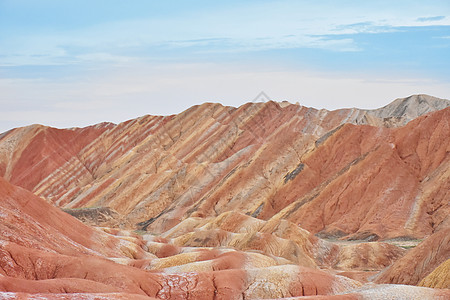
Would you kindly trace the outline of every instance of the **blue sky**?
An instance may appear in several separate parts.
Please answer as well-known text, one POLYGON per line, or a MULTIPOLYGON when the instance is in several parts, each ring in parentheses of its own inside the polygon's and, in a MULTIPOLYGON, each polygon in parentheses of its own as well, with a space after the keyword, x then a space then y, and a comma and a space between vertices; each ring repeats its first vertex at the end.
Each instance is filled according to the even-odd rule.
POLYGON ((236 106, 252 100, 261 90, 277 101, 287 100, 318 108, 334 109, 344 107, 375 108, 385 105, 396 98, 422 93, 450 99, 450 0, 423 1, 220 1, 164 1, 66 0, 0 0, 0 131, 35 123, 60 127, 83 126, 104 121, 118 122, 146 114, 168 114, 177 113, 195 104, 213 102, 236 106))

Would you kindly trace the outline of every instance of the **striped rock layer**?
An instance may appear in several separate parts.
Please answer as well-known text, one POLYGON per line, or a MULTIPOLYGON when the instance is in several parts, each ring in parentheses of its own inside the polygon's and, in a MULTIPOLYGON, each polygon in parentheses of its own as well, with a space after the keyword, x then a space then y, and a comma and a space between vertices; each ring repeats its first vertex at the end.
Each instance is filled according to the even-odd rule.
POLYGON ((383 108, 372 111, 349 109, 333 111, 320 110, 282 103, 249 103, 238 108, 226 107, 219 104, 206 104, 195 106, 180 114, 169 116, 146 116, 116 125, 105 123, 81 129, 59 129, 37 126, 14 129, 0 136, 0 175, 10 182, 27 189, 57 206, 68 209, 87 208, 105 208, 114 212, 115 225, 124 228, 138 228, 154 233, 163 233, 187 218, 194 217, 214 217, 229 211, 237 211, 264 220, 285 219, 321 236, 372 240, 405 237, 421 238, 430 234, 447 221, 449 190, 449 154, 450 134, 448 101, 422 95, 397 100, 383 108), (421 117, 412 119, 423 113, 429 113, 421 117))
MULTIPOLYGON (((173 229, 164 236, 144 235, 140 236, 124 230, 104 228, 91 228, 27 191, 0 179, 0 212, 2 219, 0 242, 0 299, 263 299, 293 298, 307 296, 311 299, 374 299, 373 296, 410 297, 424 299, 447 299, 450 291, 411 286, 366 284, 318 267, 338 262, 342 263, 348 258, 340 255, 340 250, 346 247, 323 241, 295 225, 285 222, 274 224, 243 215, 226 214, 206 221, 193 220, 191 230, 182 229, 183 225, 173 229), (233 235, 238 246, 232 243, 222 247, 196 247, 188 234, 202 231, 200 226, 210 230, 220 228, 223 232, 233 235), (283 238, 297 246, 297 256, 284 258, 278 248, 283 248, 283 238), (249 224, 247 232, 238 228, 233 219, 249 224), (278 240, 271 239, 262 233, 270 229, 278 240)), ((379 270, 384 265, 377 265, 373 259, 373 249, 384 246, 376 242, 356 244, 343 252, 353 251, 367 257, 359 262, 351 261, 365 268, 368 260, 379 270), (372 249, 363 254, 365 248, 372 249)))
POLYGON ((104 123, 84 128, 58 129, 37 125, 15 129, 0 135, 0 299, 366 299, 449 299, 448 289, 450 169, 450 109, 448 101, 422 95, 397 100, 378 110, 343 109, 335 111, 317 110, 283 102, 249 103, 238 108, 207 103, 173 116, 146 116, 119 124, 104 123), (413 238, 425 240, 411 251, 397 246, 396 242, 413 238), (139 234, 128 229, 140 229, 139 234))

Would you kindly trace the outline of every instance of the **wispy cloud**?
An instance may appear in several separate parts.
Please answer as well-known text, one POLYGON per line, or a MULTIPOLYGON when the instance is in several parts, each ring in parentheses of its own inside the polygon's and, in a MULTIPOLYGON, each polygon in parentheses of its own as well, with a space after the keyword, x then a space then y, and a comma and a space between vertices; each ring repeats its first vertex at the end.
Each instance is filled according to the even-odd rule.
POLYGON ((447 17, 443 16, 434 16, 430 17, 421 17, 416 19, 416 21, 421 22, 425 22, 438 21, 443 20, 447 17))
POLYGON ((418 92, 445 97, 449 94, 450 64, 448 57, 450 18, 450 7, 447 0, 435 0, 425 3, 421 0, 338 1, 332 0, 311 1, 307 0, 221 1, 165 1, 161 2, 138 0, 127 6, 104 5, 105 1, 62 1, 57 7, 50 1, 28 1, 30 5, 16 4, 23 1, 9 1, 13 10, 0 9, 0 103, 4 109, 1 113, 0 120, 50 123, 50 119, 59 120, 57 126, 69 126, 108 120, 119 121, 145 113, 173 113, 201 101, 220 101, 234 106, 252 99, 263 89, 274 98, 296 100, 300 98, 311 101, 307 105, 329 107, 336 104, 335 98, 344 95, 355 102, 339 102, 339 106, 357 106, 363 98, 365 104, 388 100, 418 92), (407 79, 416 73, 422 77, 414 84, 395 81, 396 77, 407 79), (73 124, 64 123, 67 115, 73 114, 73 124), (427 78, 443 80, 441 85, 430 83, 427 78), (373 82, 374 78, 387 78, 387 82, 373 82), (77 17, 87 10, 91 12, 83 18, 77 17), (16 114, 8 114, 16 106, 16 114), (64 12, 76 10, 69 16, 64 12))
MULTIPOLYGON (((149 35, 145 37, 141 36, 138 38, 126 37, 132 40, 122 46, 112 47, 113 41, 106 37, 98 38, 93 46, 86 46, 83 39, 76 36, 70 38, 55 35, 43 37, 48 43, 44 44, 39 44, 26 45, 31 42, 24 37, 22 45, 15 48, 0 49, 0 66, 51 65, 59 65, 64 64, 68 65, 88 62, 95 63, 125 63, 140 60, 144 60, 155 55, 162 59, 168 58, 175 51, 185 56, 191 53, 236 53, 286 49, 305 48, 319 49, 342 52, 352 52, 361 50, 351 38, 346 38, 327 36, 316 36, 299 32, 298 34, 282 35, 277 34, 269 35, 264 34, 250 38, 246 36, 217 37, 194 39, 169 39, 165 38, 159 39, 149 35)), ((121 40, 122 36, 117 36, 117 41, 121 40)))
POLYGON ((250 52, 272 50, 304 48, 321 49, 333 51, 351 52, 360 50, 351 38, 330 37, 303 35, 288 35, 284 36, 265 37, 249 39, 228 38, 224 39, 217 38, 213 39, 190 40, 170 41, 159 46, 174 48, 190 48, 192 52, 201 53, 229 53, 250 52))
POLYGON ((130 63, 137 60, 136 59, 135 57, 134 57, 118 55, 114 55, 106 52, 98 52, 94 53, 88 53, 75 56, 79 61, 87 62, 106 63, 130 63))
POLYGON ((333 32, 337 34, 345 34, 366 33, 380 33, 393 32, 398 31, 398 27, 395 27, 391 25, 380 25, 373 22, 361 22, 357 23, 337 25, 333 30, 333 32))
POLYGON ((437 9, 425 10, 433 17, 421 17, 425 11, 416 5, 411 5, 406 9, 397 9, 404 6, 405 1, 396 2, 392 5, 355 2, 351 9, 331 1, 325 1, 326 8, 321 4, 313 4, 308 1, 276 1, 236 3, 216 9, 212 7, 199 11, 190 10, 184 14, 168 14, 162 18, 155 15, 147 18, 141 17, 106 21, 68 29, 54 29, 50 31, 35 29, 33 34, 5 35, 1 40, 0 65, 53 65, 82 63, 87 60, 100 62, 105 61, 122 63, 134 59, 145 59, 157 53, 158 58, 167 59, 164 49, 183 51, 194 53, 224 53, 282 49, 309 48, 343 52, 354 52, 362 49, 350 35, 346 39, 330 37, 333 35, 392 32, 403 26, 425 26, 431 21, 443 25, 449 23, 443 15, 432 16, 437 9))

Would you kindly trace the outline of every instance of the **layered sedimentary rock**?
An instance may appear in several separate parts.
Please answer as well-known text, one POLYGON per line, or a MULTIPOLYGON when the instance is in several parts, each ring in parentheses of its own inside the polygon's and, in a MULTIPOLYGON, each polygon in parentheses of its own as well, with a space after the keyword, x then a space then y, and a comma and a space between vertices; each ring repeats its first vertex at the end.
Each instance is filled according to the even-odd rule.
MULTIPOLYGON (((0 175, 12 183, 31 190, 49 175, 56 170, 60 172, 66 172, 69 170, 59 168, 63 166, 73 172, 75 171, 72 183, 78 184, 82 183, 84 177, 91 178, 90 171, 84 163, 78 157, 79 152, 109 129, 115 126, 110 123, 102 123, 97 125, 84 128, 63 129, 59 129, 38 125, 33 125, 25 128, 15 129, 0 135, 1 142, 0 151, 0 175)), ((90 181, 85 179, 84 182, 90 181)))
POLYGON ((438 269, 434 275, 430 274, 443 263, 450 258, 450 228, 446 228, 432 235, 416 247, 408 252, 405 256, 398 260, 387 269, 380 274, 376 281, 380 283, 392 283, 416 285, 423 280, 426 282, 432 281, 439 282, 447 282, 448 284, 450 270, 448 269, 439 271, 438 269), (426 281, 425 278, 429 273, 431 276, 426 281))
POLYGON ((406 125, 410 121, 422 115, 438 110, 442 110, 449 106, 449 103, 438 98, 425 95, 414 95, 409 97, 397 99, 391 103, 379 109, 365 111, 370 115, 371 115, 383 120, 385 126, 395 125, 393 126, 406 125))
MULTIPOLYGON (((450 109, 448 101, 421 95, 398 100, 378 110, 343 109, 335 111, 317 110, 287 103, 249 103, 238 108, 209 103, 193 107, 176 116, 146 116, 119 124, 104 123, 86 128, 56 129, 38 125, 15 129, 0 135, 0 298, 35 299, 42 297, 50 299, 229 299, 292 298, 308 296, 300 299, 383 299, 389 297, 432 299, 449 299, 450 291, 431 288, 448 288, 450 188, 450 109), (410 250, 397 246, 410 239, 425 239, 420 245, 410 250), (422 285, 416 287, 397 284, 422 285)), ((418 243, 413 240, 405 248, 418 243)))
POLYGON ((447 148, 450 143, 449 126, 450 109, 446 109, 418 118, 405 126, 394 130, 364 126, 344 125, 304 160, 305 169, 291 182, 296 185, 292 188, 282 187, 273 198, 277 207, 289 204, 273 218, 286 218, 313 232, 318 232, 323 235, 346 236, 350 239, 366 239, 391 238, 404 236, 421 237, 428 235, 446 219, 449 211, 450 183, 449 172, 450 156, 447 148), (309 191, 302 183, 312 181, 319 184, 309 191))
POLYGON ((112 209, 108 207, 95 207, 93 208, 66 209, 63 209, 63 211, 75 217, 83 222, 83 223, 94 226, 109 227, 118 227, 121 223, 121 216, 117 212, 112 209))
POLYGON ((434 288, 439 288, 444 289, 442 288, 450 289, 450 258, 444 262, 440 264, 440 265, 424 278, 420 281, 419 286, 429 287, 434 288))
MULTIPOLYGON (((97 297, 96 299, 179 299, 205 299, 215 297, 219 299, 251 299, 346 294, 350 299, 372 291, 352 291, 363 286, 360 282, 316 268, 344 263, 345 255, 340 255, 340 249, 348 247, 321 240, 286 220, 276 224, 272 221, 264 221, 237 213, 227 213, 212 219, 186 221, 190 226, 178 225, 163 236, 139 235, 124 230, 103 228, 97 229, 91 228, 27 191, 12 185, 0 178, 0 205, 2 220, 0 248, 0 296, 21 299, 34 299, 38 297, 52 299, 79 299, 97 297), (185 237, 190 233, 220 230, 229 234, 242 234, 237 243, 226 243, 220 248, 208 248, 205 241, 193 246, 185 237), (295 246, 295 256, 282 257, 275 254, 288 253, 289 247, 285 247, 283 240, 295 246), (166 245, 172 246, 175 252, 158 251, 166 245), (274 240, 276 244, 270 247, 267 238, 274 240)), ((362 249, 376 249, 378 243, 362 243, 360 247, 356 246, 344 250, 364 255, 362 249)), ((411 293, 428 297, 448 294, 424 288, 411 293)), ((375 254, 368 251, 367 261, 376 261, 369 257, 375 254)), ((408 294, 411 289, 403 288, 408 294)))
POLYGON ((296 105, 280 105, 274 102, 248 104, 235 108, 212 104, 197 105, 178 115, 164 117, 147 116, 116 125, 107 124, 81 129, 60 130, 35 126, 13 130, 2 135, 0 142, 0 169, 5 178, 64 208, 103 207, 116 211, 122 227, 143 229, 160 234, 187 218, 215 216, 228 211, 239 211, 264 220, 272 218, 289 220, 312 232, 328 236, 372 240, 405 236, 420 238, 432 233, 447 218, 449 207, 444 202, 449 196, 448 152, 449 136, 449 101, 422 95, 397 100, 383 108, 372 111, 349 109, 333 111, 317 110, 296 105), (402 125, 417 116, 440 108, 444 109, 413 121, 401 128, 390 128, 402 125))
MULTIPOLYGON (((274 264, 266 263, 271 260, 263 255, 254 255, 242 253, 233 253, 221 255, 217 253, 199 253, 203 260, 211 260, 213 269, 194 272, 167 272, 163 262, 149 252, 145 240, 132 234, 124 234, 119 231, 93 229, 27 191, 12 185, 0 177, 0 195, 2 200, 0 204, 2 220, 0 248, 0 291, 20 293, 123 293, 154 297, 165 299, 190 296, 194 299, 201 299, 215 296, 220 299, 247 298, 257 298, 262 295, 273 297, 312 295, 320 294, 325 295, 343 292, 362 284, 341 276, 336 276, 316 269, 298 266, 281 259, 272 258, 274 264), (254 261, 253 268, 246 270, 241 258, 245 256, 254 261), (260 286, 268 286, 266 291, 259 290, 260 286)), ((166 265, 173 265, 177 260, 174 256, 166 265)))
MULTIPOLYGON (((206 219, 195 218, 187 219, 182 222, 156 239, 162 245, 174 245, 177 249, 172 254, 182 252, 184 248, 189 247, 229 248, 242 251, 255 250, 259 251, 258 255, 248 255, 242 257, 243 265, 251 265, 257 261, 266 264, 298 264, 314 268, 331 268, 342 271, 357 270, 370 270, 379 271, 390 265, 405 254, 405 249, 386 243, 371 242, 337 243, 323 240, 313 235, 309 232, 286 220, 276 221, 264 221, 234 212, 229 212, 220 215, 216 218, 206 219)), ((148 240, 147 246, 151 252, 158 256, 159 247, 151 244, 156 240, 145 234, 144 239, 148 240)), ((206 267, 206 264, 196 264, 189 267, 193 268, 197 266, 206 267)), ((186 259, 186 253, 182 257, 186 259)), ((227 250, 226 254, 231 254, 227 250)))
POLYGON ((13 244, 22 247, 49 252, 55 252, 65 255, 79 256, 84 255, 94 255, 114 257, 146 258, 147 254, 141 247, 140 242, 132 239, 118 238, 87 226, 26 190, 12 185, 0 177, 0 215, 2 219, 0 226, 2 247, 13 244))

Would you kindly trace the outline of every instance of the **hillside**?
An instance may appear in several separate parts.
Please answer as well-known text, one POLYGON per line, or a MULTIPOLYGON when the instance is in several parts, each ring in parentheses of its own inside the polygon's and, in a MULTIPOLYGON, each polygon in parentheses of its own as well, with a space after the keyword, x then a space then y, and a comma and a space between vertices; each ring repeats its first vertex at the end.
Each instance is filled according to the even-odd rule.
POLYGON ((444 299, 450 295, 449 291, 418 287, 409 287, 393 285, 373 285, 365 286, 359 281, 317 267, 332 268, 347 276, 358 276, 358 270, 369 268, 373 271, 378 271, 401 257, 405 251, 395 246, 377 243, 362 243, 351 246, 342 246, 321 240, 288 221, 277 223, 261 221, 248 216, 232 213, 210 220, 193 220, 190 226, 179 226, 163 236, 145 235, 139 236, 130 232, 104 228, 91 228, 24 189, 12 185, 0 178, 0 214, 2 218, 0 244, 0 299, 211 299, 250 299, 310 296, 314 299, 322 299, 320 295, 330 297, 357 299, 376 293, 387 293, 399 296, 407 294, 417 296, 423 299, 444 299), (199 224, 204 228, 192 231, 199 224))
POLYGON ((101 299, 176 299, 241 299, 280 298, 321 295, 338 299, 357 299, 377 294, 435 299, 450 297, 449 291, 429 288, 433 287, 448 288, 448 270, 444 270, 450 256, 448 238, 450 206, 450 101, 422 94, 396 100, 383 108, 374 110, 344 109, 334 111, 318 110, 284 102, 248 103, 237 108, 210 103, 195 106, 177 115, 165 116, 145 116, 118 124, 104 123, 84 128, 59 129, 38 125, 14 129, 0 135, 0 253, 0 298, 7 295, 32 299, 36 296, 57 299, 95 294, 101 299), (421 285, 427 287, 405 286, 396 284, 421 285))
POLYGON ((313 232, 324 236, 374 240, 404 236, 421 238, 429 234, 444 221, 448 207, 443 202, 448 196, 448 181, 449 108, 445 109, 418 119, 401 128, 384 127, 376 115, 384 118, 388 112, 403 120, 449 105, 449 101, 423 96, 414 96, 397 100, 385 107, 371 112, 352 109, 333 111, 317 110, 296 105, 281 106, 275 102, 249 103, 238 108, 226 107, 219 104, 204 104, 172 116, 146 116, 116 125, 107 123, 81 129, 56 129, 40 126, 34 126, 16 129, 4 134, 0 140, 0 173, 6 180, 25 188, 62 208, 106 207, 119 213, 120 227, 148 230, 155 233, 162 233, 186 218, 214 216, 234 210, 265 220, 275 217, 289 220, 313 232), (371 199, 366 205, 354 205, 364 199, 371 199))

